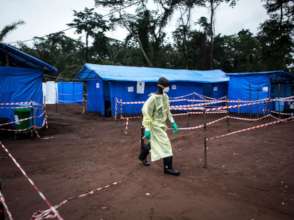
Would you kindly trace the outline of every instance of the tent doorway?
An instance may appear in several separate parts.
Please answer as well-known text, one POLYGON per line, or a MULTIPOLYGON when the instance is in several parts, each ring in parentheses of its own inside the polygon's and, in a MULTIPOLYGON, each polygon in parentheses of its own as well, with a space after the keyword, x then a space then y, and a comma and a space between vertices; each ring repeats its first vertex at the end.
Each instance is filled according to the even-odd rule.
POLYGON ((104 103, 104 116, 107 117, 111 117, 112 115, 111 108, 110 93, 110 89, 109 82, 106 82, 104 85, 104 89, 103 87, 104 93, 104 98, 105 96, 104 103))

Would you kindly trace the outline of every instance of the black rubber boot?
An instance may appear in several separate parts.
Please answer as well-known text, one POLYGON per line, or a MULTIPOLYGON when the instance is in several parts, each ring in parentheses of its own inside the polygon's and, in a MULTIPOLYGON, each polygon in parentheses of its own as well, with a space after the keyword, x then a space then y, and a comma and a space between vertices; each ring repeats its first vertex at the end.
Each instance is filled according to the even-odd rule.
POLYGON ((138 159, 141 160, 144 166, 150 166, 150 162, 147 159, 148 154, 149 156, 150 148, 150 143, 146 144, 145 144, 141 146, 141 149, 138 159))
POLYGON ((165 157, 167 158, 163 158, 164 173, 167 174, 175 176, 179 176, 180 174, 181 173, 177 170, 173 169, 173 165, 172 158, 174 157, 165 157))

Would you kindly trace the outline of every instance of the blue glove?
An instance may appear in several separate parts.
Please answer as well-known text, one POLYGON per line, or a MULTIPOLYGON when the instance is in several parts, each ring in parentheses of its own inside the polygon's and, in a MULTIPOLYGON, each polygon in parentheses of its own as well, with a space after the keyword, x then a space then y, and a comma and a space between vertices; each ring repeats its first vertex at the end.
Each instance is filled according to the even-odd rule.
POLYGON ((172 130, 174 134, 177 134, 179 130, 177 125, 176 122, 173 122, 172 125, 172 130))
POLYGON ((146 129, 145 129, 144 133, 144 137, 148 140, 150 140, 151 136, 151 134, 150 130, 146 129))

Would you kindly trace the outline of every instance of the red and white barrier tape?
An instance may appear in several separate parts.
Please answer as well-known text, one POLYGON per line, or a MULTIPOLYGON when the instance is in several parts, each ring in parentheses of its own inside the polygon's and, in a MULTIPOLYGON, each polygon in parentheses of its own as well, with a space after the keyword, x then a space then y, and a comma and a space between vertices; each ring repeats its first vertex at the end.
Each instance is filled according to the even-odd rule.
POLYGON ((14 106, 16 107, 12 106, 6 106, 4 107, 0 106, 0 109, 16 109, 29 108, 35 108, 32 106, 14 106))
MULTIPOLYGON (((118 181, 92 190, 86 193, 80 194, 81 195, 71 197, 63 201, 56 205, 54 205, 55 209, 58 209, 67 203, 73 200, 86 197, 94 194, 100 191, 109 189, 110 187, 118 185, 122 181, 118 181)), ((46 209, 48 210, 39 211, 35 212, 32 217, 33 220, 40 220, 52 218, 55 218, 54 214, 53 214, 51 209, 46 209)))
MULTIPOLYGON (((196 130, 204 127, 204 124, 202 124, 192 127, 183 127, 179 128, 180 132, 182 129, 183 131, 187 130, 185 131, 196 130)), ((224 117, 217 119, 213 121, 207 123, 206 126, 209 126, 221 121, 225 119, 227 119, 228 116, 224 116, 224 117)))
MULTIPOLYGON (((129 120, 132 119, 140 119, 143 117, 141 116, 127 117, 121 116, 120 120, 125 120, 125 129, 124 133, 127 134, 128 132, 129 126, 128 128, 129 124, 129 120)), ((203 114, 203 112, 190 112, 188 113, 183 113, 173 114, 174 117, 183 116, 192 115, 196 115, 203 114)), ((197 127, 201 128, 200 124, 199 126, 188 128, 180 128, 180 130, 194 130, 199 128, 197 127)), ((219 112, 207 112, 207 114, 224 114, 228 112, 226 111, 223 111, 219 112)))
POLYGON ((271 111, 272 113, 281 115, 290 116, 294 116, 294 112, 292 113, 286 113, 274 111, 271 111))
MULTIPOLYGON (((203 111, 199 111, 197 112, 193 112, 177 113, 173 114, 173 117, 185 116, 192 115, 199 115, 203 114, 203 111)), ((120 117, 121 120, 125 120, 140 119, 142 118, 142 115, 138 116, 131 116, 127 117, 123 116, 120 117)), ((206 112, 206 114, 225 114, 228 112, 226 111, 217 111, 213 112, 206 112)))
POLYGON ((193 92, 182 96, 170 97, 172 99, 180 99, 188 97, 195 95, 196 95, 195 92, 193 92))
POLYGON ((41 116, 45 115, 45 111, 43 112, 39 115, 37 116, 33 116, 26 118, 17 120, 10 122, 0 124, 0 128, 2 126, 13 124, 17 124, 16 123, 29 120, 30 119, 43 117, 41 116))
POLYGON ((289 117, 291 118, 284 119, 280 119, 276 121, 272 122, 270 122, 255 126, 239 130, 235 131, 220 135, 212 137, 207 138, 207 140, 214 140, 226 137, 232 135, 244 132, 253 130, 269 126, 280 123, 290 121, 293 119, 294 119, 294 117, 289 117))
MULTIPOLYGON (((230 109, 235 108, 239 108, 241 107, 255 105, 265 103, 271 102, 271 100, 267 99, 269 100, 259 101, 248 103, 235 105, 223 106, 211 108, 205 108, 206 111, 208 112, 211 111, 217 111, 230 109)), ((174 110, 199 110, 199 107, 193 107, 196 105, 191 105, 191 107, 189 106, 185 107, 177 106, 172 106, 171 109, 174 110)), ((204 110, 204 108, 202 108, 203 110, 204 110)))
POLYGON ((187 105, 178 105, 170 106, 171 110, 176 109, 186 108, 189 107, 187 108, 192 107, 200 107, 207 106, 215 104, 224 103, 225 101, 223 100, 219 100, 221 101, 214 101, 202 103, 187 105))
POLYGON ((128 134, 128 130, 129 120, 130 119, 126 118, 125 125, 125 129, 124 133, 127 134, 128 134))
POLYGON ((47 205, 58 220, 63 220, 63 219, 60 215, 58 211, 54 208, 46 197, 40 190, 30 177, 27 174, 21 166, 12 155, 8 150, 3 144, 1 141, 0 144, 3 149, 7 154, 16 166, 21 172, 28 181, 32 186, 33 188, 39 195, 42 199, 47 205))
MULTIPOLYGON (((224 110, 222 111, 218 111, 206 112, 206 114, 225 114, 228 112, 224 110)), ((198 111, 196 112, 191 112, 185 113, 188 115, 199 115, 204 114, 203 111, 198 111)), ((172 115, 176 115, 178 114, 174 114, 172 115)))
POLYGON ((33 101, 28 101, 24 102, 10 102, 0 103, 0 106, 22 106, 22 105, 26 106, 30 105, 28 106, 43 106, 43 104, 33 101))
POLYGON ((13 220, 12 214, 11 213, 7 205, 4 197, 2 193, 1 192, 0 190, 0 201, 3 205, 9 219, 9 220, 13 220))
MULTIPOLYGON (((256 103, 260 102, 279 101, 293 101, 294 96, 292 96, 280 98, 269 99, 269 98, 264 99, 252 100, 228 100, 230 99, 225 100, 226 96, 219 98, 213 98, 201 95, 200 98, 204 98, 202 99, 175 99, 177 98, 170 99, 170 102, 179 102, 183 101, 194 102, 207 102, 212 104, 217 103, 227 102, 230 103, 256 103)), ((121 105, 144 104, 145 101, 125 101, 116 99, 116 103, 121 104, 121 105)), ((205 105, 205 103, 202 103, 202 105, 205 105)), ((200 94, 198 94, 199 97, 200 94)), ((197 94, 196 92, 195 95, 197 94)))
POLYGON ((275 116, 271 114, 270 117, 277 120, 280 120, 282 118, 275 117, 275 116))
MULTIPOLYGON (((169 101, 170 103, 183 102, 185 101, 190 102, 205 102, 201 104, 205 105, 203 104, 207 103, 215 103, 213 102, 219 103, 226 102, 226 100, 212 99, 214 100, 206 99, 178 99, 174 100, 170 99, 169 101)), ((144 101, 128 101, 116 100, 116 103, 122 105, 132 105, 143 104, 146 102, 144 101)))
POLYGON ((7 102, 5 103, 0 103, 0 105, 6 105, 4 106, 15 105, 31 105, 34 103, 30 102, 7 102))
MULTIPOLYGON (((245 121, 249 121, 254 122, 262 120, 270 117, 275 119, 280 120, 280 118, 278 118, 270 114, 257 118, 248 118, 232 116, 225 116, 221 118, 215 120, 207 123, 207 126, 209 126, 216 123, 228 118, 231 119, 245 121)), ((194 130, 199 129, 204 127, 204 125, 202 124, 199 125, 191 127, 182 127, 178 129, 181 130, 185 130, 189 131, 190 130, 194 130)), ((133 119, 132 118, 131 116, 130 118, 121 118, 126 120, 125 129, 126 130, 125 133, 127 133, 129 121, 129 119, 133 119)), ((203 114, 203 112, 192 112, 191 114, 195 113, 200 114, 198 113, 203 114)), ((183 113, 183 114, 176 115, 178 116, 183 115, 187 115, 187 113, 183 113)), ((209 113, 216 113, 214 112, 206 112, 209 113)), ((133 117, 134 118, 142 118, 140 117, 133 117)), ((228 112, 221 112, 223 114, 228 112)), ((171 130, 171 128, 168 128, 168 130, 171 130)), ((175 115, 176 114, 172 115, 175 116, 175 115)))
POLYGON ((231 116, 227 116, 231 119, 246 121, 259 121, 265 119, 269 117, 272 117, 271 114, 267 114, 267 115, 257 118, 247 118, 241 117, 231 116))

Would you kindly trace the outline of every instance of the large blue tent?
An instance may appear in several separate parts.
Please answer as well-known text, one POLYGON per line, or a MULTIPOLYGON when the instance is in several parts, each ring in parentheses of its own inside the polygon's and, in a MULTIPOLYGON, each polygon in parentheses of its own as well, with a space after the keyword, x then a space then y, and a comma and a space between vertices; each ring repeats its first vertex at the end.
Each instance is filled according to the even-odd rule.
POLYGON ((0 118, 10 121, 14 121, 14 115, 15 108, 9 108, 9 106, 25 106, 18 103, 26 103, 26 105, 34 105, 33 116, 34 116, 33 125, 37 127, 42 127, 44 124, 43 105, 42 82, 44 72, 47 74, 57 75, 57 69, 54 67, 39 59, 21 51, 14 47, 6 44, 0 43, 0 101, 1 105, 0 112, 0 118))
POLYGON ((155 92, 157 79, 162 76, 166 77, 171 83, 169 95, 171 97, 175 97, 185 95, 194 92, 216 98, 218 98, 226 95, 227 91, 227 83, 228 79, 223 71, 219 70, 203 71, 192 70, 139 67, 121 66, 107 65, 85 64, 77 76, 80 80, 87 81, 87 91, 88 95, 87 110, 89 112, 97 112, 105 116, 115 115, 117 110, 118 111, 123 114, 133 115, 141 113, 141 105, 128 105, 119 109, 116 105, 116 100, 131 101, 145 101, 150 93, 155 92), (138 91, 138 85, 142 84, 144 88, 143 91, 138 91))
MULTIPOLYGON (((287 72, 278 70, 276 71, 258 72, 254 72, 232 73, 226 74, 230 77, 228 89, 228 96, 230 100, 245 100, 252 101, 261 99, 265 99, 281 97, 287 97, 293 95, 294 85, 294 76, 287 72)), ((265 114, 272 110, 283 111, 290 107, 279 102, 274 103, 264 103, 248 106, 238 108, 230 109, 230 112, 235 113, 265 114)))

